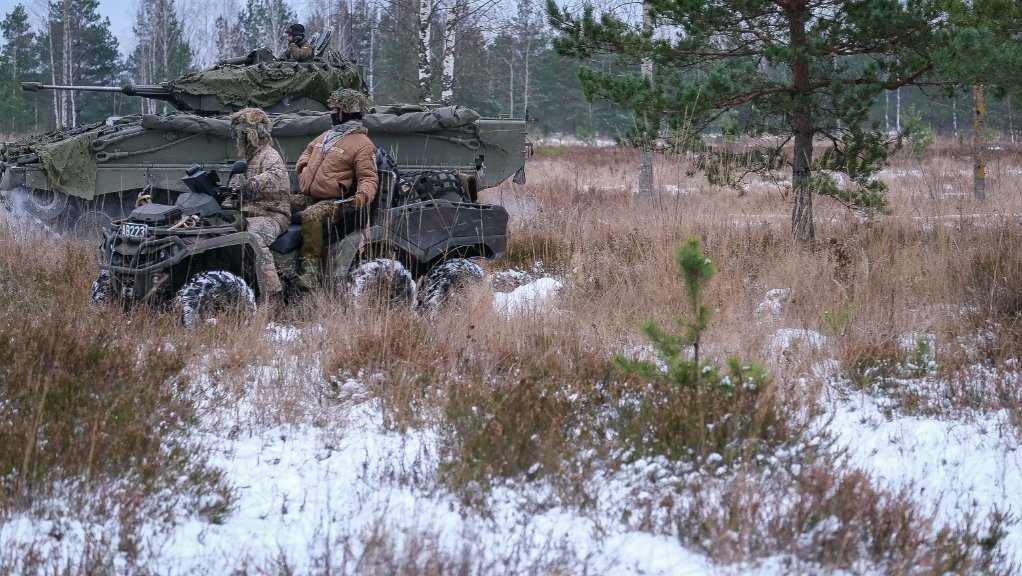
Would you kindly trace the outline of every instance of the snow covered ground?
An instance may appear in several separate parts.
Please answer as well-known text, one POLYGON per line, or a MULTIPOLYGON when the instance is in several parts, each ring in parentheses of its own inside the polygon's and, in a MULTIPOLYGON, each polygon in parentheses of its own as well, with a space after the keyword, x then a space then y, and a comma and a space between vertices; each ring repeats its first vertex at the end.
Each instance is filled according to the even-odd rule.
MULTIPOLYGON (((45 514, 0 517, 0 557, 30 549, 39 556, 73 564, 98 546, 108 550, 110 573, 219 574, 277 565, 282 573, 359 573, 385 550, 409 565, 426 562, 432 554, 451 559, 467 558, 484 573, 543 573, 546 566, 569 567, 576 573, 706 576, 732 574, 763 576, 791 573, 785 558, 771 558, 751 564, 715 565, 705 554, 683 547, 677 538, 648 532, 620 520, 635 493, 657 490, 655 476, 664 471, 654 463, 640 461, 593 479, 589 488, 599 503, 587 511, 548 504, 543 492, 554 490, 540 482, 508 482, 491 490, 484 511, 468 509, 453 496, 428 487, 439 472, 437 438, 432 431, 409 430, 402 434, 386 430, 379 401, 367 393, 367 376, 336 382, 302 382, 323 391, 320 419, 301 426, 252 428, 239 433, 230 424, 254 408, 240 405, 230 415, 207 414, 192 441, 211 454, 210 464, 222 470, 236 497, 229 512, 213 519, 169 501, 167 514, 141 528, 142 540, 129 547, 121 540, 122 526, 86 513, 70 497, 40 504, 45 514)), ((1016 414, 999 411, 936 418, 901 414, 874 396, 834 381, 836 361, 822 361, 811 376, 827 390, 821 422, 847 452, 850 465, 866 470, 883 486, 904 490, 947 523, 984 522, 993 511, 1009 515, 1003 546, 1012 561, 1022 564, 1022 457, 1016 414)), ((493 309, 506 316, 556 310, 562 279, 522 272, 510 286, 494 290, 493 309)), ((827 338, 817 333, 776 325, 788 291, 782 288, 766 292, 755 319, 776 328, 768 354, 780 358, 792 345, 827 350, 827 338)), ((993 375, 977 368, 971 385, 982 389, 995 378, 1022 386, 1021 373, 993 375)), ((267 340, 296 341, 303 336, 296 328, 270 324, 264 333, 267 340)), ((246 387, 259 388, 261 375, 292 370, 284 364, 254 371, 246 387)), ((914 385, 927 389, 925 374, 914 385)), ((9 216, 0 208, 0 221, 9 216)), ((688 190, 668 189, 674 195, 688 190)))
MULTIPOLYGON (((0 551, 30 547, 41 554, 75 561, 91 546, 109 545, 112 573, 133 573, 145 567, 161 574, 226 574, 257 567, 277 566, 280 573, 360 573, 373 564, 383 549, 407 566, 421 565, 431 557, 468 558, 482 573, 543 572, 545 566, 569 567, 576 573, 707 576, 722 574, 772 575, 790 573, 784 558, 726 566, 714 565, 705 555, 682 547, 677 538, 649 533, 620 521, 620 514, 636 492, 656 490, 657 463, 641 460, 591 482, 599 503, 585 513, 560 506, 543 506, 544 483, 510 482, 492 489, 484 514, 465 508, 450 495, 425 488, 415 480, 438 475, 437 440, 431 431, 410 430, 403 434, 386 431, 378 401, 366 392, 364 379, 350 378, 343 381, 310 383, 324 391, 318 424, 232 431, 230 422, 244 418, 252 406, 237 406, 231 416, 208 414, 193 440, 211 451, 210 464, 223 470, 237 497, 231 511, 213 521, 173 505, 171 516, 145 526, 130 559, 115 523, 94 526, 87 517, 75 516, 67 502, 47 503, 52 513, 44 517, 15 517, 0 519, 0 551)), ((1022 462, 1009 414, 997 413, 969 419, 948 420, 892 415, 871 396, 831 383, 822 420, 849 454, 851 463, 873 473, 883 483, 907 490, 949 522, 961 522, 970 516, 982 520, 992 510, 1018 513, 1022 508, 1022 462)), ((506 315, 554 308, 561 280, 543 276, 507 292, 496 292, 493 305, 506 315)), ((825 346, 824 336, 779 328, 772 345, 780 352, 797 343, 825 346)), ((1022 527, 1011 525, 1005 542, 1014 560, 1022 560, 1022 527)), ((271 324, 264 333, 267 339, 289 341, 302 338, 297 329, 271 324)), ((782 290, 768 293, 761 312, 771 318, 782 290)), ((834 363, 823 362, 817 376, 826 380, 834 363)), ((256 371, 245 387, 257 388, 262 371, 256 371)))
MULTIPOLYGON (((1002 411, 953 420, 911 416, 888 417, 875 398, 865 394, 856 394, 842 398, 835 393, 832 427, 842 445, 848 448, 852 464, 870 471, 879 479, 896 488, 908 488, 917 500, 936 510, 938 518, 953 524, 961 524, 970 518, 982 523, 994 512, 1016 516, 1022 511, 1022 454, 1016 426, 1010 422, 1012 415, 1002 411)), ((1015 563, 1022 562, 1022 527, 1016 523, 1007 527, 1004 547, 1015 563)), ((1009 376, 1018 381, 1018 374, 1009 376)))

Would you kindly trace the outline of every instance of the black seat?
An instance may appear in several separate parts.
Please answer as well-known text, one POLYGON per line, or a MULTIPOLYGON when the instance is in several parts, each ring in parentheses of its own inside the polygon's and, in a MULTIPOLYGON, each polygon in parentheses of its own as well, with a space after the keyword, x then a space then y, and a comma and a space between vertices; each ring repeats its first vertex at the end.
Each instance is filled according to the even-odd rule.
POLYGON ((272 251, 282 254, 285 254, 299 249, 303 243, 300 221, 298 224, 292 223, 283 234, 276 239, 269 247, 272 251))

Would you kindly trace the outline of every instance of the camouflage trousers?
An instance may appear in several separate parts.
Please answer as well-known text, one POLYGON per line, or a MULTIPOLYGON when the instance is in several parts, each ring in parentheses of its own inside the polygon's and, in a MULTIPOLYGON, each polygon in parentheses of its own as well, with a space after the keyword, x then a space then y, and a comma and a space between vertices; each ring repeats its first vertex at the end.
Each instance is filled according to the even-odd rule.
POLYGON ((282 233, 279 225, 272 217, 253 217, 246 219, 247 231, 254 234, 261 250, 261 254, 256 264, 259 271, 259 275, 265 284, 261 293, 269 295, 281 292, 282 286, 269 247, 282 233))
POLYGON ((326 226, 335 222, 339 212, 339 206, 334 204, 333 200, 319 200, 303 194, 291 194, 290 199, 291 209, 291 213, 303 212, 302 222, 321 222, 326 226))

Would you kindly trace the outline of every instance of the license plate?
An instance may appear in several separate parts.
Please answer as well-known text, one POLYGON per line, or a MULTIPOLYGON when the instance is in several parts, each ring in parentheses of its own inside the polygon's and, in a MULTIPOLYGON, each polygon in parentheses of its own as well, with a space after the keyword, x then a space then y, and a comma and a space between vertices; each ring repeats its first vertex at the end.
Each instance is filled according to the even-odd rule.
POLYGON ((131 238, 145 238, 148 234, 148 224, 126 223, 121 223, 119 230, 119 235, 131 238))

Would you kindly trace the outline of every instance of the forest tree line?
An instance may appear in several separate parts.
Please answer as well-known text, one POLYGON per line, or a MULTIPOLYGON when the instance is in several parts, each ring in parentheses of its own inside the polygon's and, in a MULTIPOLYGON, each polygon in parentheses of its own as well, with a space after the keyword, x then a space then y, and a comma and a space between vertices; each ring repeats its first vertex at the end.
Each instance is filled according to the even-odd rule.
MULTIPOLYGON (((13 136, 103 120, 110 116, 168 111, 165 103, 109 93, 26 93, 19 88, 22 81, 77 85, 151 84, 211 66, 222 58, 240 55, 262 45, 278 53, 286 41, 281 31, 289 22, 302 21, 310 34, 331 30, 330 48, 361 65, 376 103, 450 100, 489 116, 530 116, 534 133, 564 133, 580 137, 615 136, 628 130, 635 121, 632 113, 598 97, 589 103, 583 96, 578 74, 581 62, 556 51, 546 9, 538 0, 518 0, 514 6, 499 5, 493 0, 344 0, 319 3, 302 19, 286 0, 224 0, 216 3, 193 0, 139 0, 131 39, 113 36, 109 20, 98 15, 99 0, 57 0, 17 5, 0 21, 0 135, 13 136), (424 24, 432 58, 424 71, 419 52, 424 24), (123 57, 120 52, 125 45, 134 47, 123 57)), ((968 93, 949 94, 933 89, 910 87, 889 91, 875 101, 871 115, 890 130, 899 130, 907 123, 923 123, 939 133, 967 137, 974 105, 968 93)), ((989 101, 987 127, 1015 141, 1022 124, 1010 97, 989 101)), ((597 61, 606 73, 634 74, 638 68, 634 62, 609 56, 597 61)), ((731 118, 724 114, 714 128, 726 132, 731 118)))
MULTIPOLYGON (((188 5, 189 16, 185 19, 176 0, 141 0, 130 39, 118 39, 111 33, 109 19, 98 16, 98 0, 63 0, 47 3, 42 25, 35 24, 27 5, 17 4, 0 22, 0 134, 11 136, 100 121, 110 116, 167 111, 166 103, 107 93, 30 93, 20 90, 22 80, 64 85, 97 85, 152 84, 211 66, 223 58, 242 55, 257 47, 267 47, 278 54, 287 42, 281 31, 289 22, 302 22, 310 34, 331 29, 330 48, 360 65, 371 88, 373 100, 380 103, 420 101, 416 42, 419 4, 416 0, 389 2, 358 0, 321 4, 303 19, 284 0, 249 0, 241 6, 229 0, 217 4, 215 14, 195 13, 196 6, 188 5), (135 46, 124 59, 118 54, 124 44, 135 46)), ((453 102, 473 109, 486 116, 524 117, 527 111, 538 131, 570 133, 583 137, 612 133, 631 115, 604 102, 587 102, 582 98, 576 71, 580 64, 553 51, 542 5, 523 0, 517 12, 497 22, 494 5, 483 5, 458 22, 454 51, 453 102)), ((443 25, 433 26, 434 51, 441 52, 443 25)), ((431 17, 440 21, 446 14, 439 9, 431 17)), ((429 97, 440 99, 439 89, 429 97)), ((441 74, 439 61, 434 74, 441 74)))

